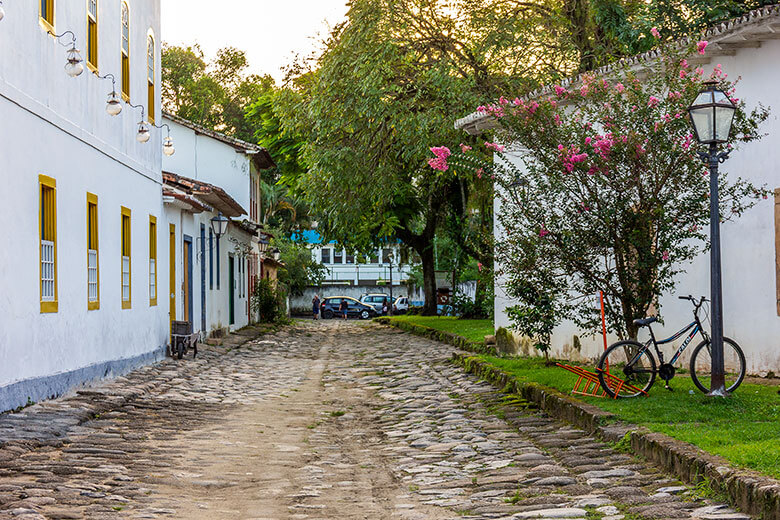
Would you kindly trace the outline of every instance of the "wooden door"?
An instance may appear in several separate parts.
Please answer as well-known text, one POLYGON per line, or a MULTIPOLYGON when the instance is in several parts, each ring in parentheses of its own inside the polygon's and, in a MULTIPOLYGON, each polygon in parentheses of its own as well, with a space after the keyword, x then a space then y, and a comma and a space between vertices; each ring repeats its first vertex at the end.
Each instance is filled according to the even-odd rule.
POLYGON ((184 321, 192 322, 192 238, 185 235, 183 245, 183 307, 184 321))

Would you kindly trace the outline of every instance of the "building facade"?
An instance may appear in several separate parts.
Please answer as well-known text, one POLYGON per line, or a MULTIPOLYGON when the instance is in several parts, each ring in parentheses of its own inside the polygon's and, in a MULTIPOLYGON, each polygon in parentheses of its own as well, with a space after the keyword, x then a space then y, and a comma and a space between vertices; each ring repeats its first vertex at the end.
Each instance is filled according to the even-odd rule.
MULTIPOLYGON (((762 140, 747 144, 733 154, 721 169, 742 177, 759 186, 775 189, 775 200, 762 201, 735 221, 721 225, 724 328, 725 335, 735 339, 742 347, 746 355, 748 373, 764 375, 769 372, 780 373, 780 181, 773 165, 777 163, 780 140, 780 123, 777 110, 780 105, 780 92, 770 87, 780 82, 780 69, 768 65, 780 61, 780 7, 773 6, 754 11, 738 19, 713 28, 702 38, 710 42, 705 54, 692 56, 688 61, 703 67, 707 76, 718 63, 730 78, 742 77, 737 87, 737 96, 747 102, 749 111, 760 103, 771 108, 771 115, 760 130, 767 134, 762 140)), ((709 254, 705 253, 685 268, 686 272, 678 279, 675 294, 664 295, 658 303, 669 325, 653 327, 657 337, 667 337, 692 318, 690 303, 676 299, 677 294, 709 295, 709 254)), ((564 322, 555 331, 552 338, 552 356, 584 361, 594 360, 603 349, 601 337, 586 337, 572 322, 564 322)), ((496 279, 495 327, 512 327, 505 310, 513 302, 505 294, 500 277, 496 279)), ((457 122, 458 126, 472 133, 478 133, 492 125, 490 119, 480 114, 473 114, 457 122)), ((522 152, 506 155, 517 167, 522 168, 522 152)), ((654 59, 653 54, 637 58, 638 63, 654 59)), ((495 198, 496 215, 501 211, 501 198, 495 198)), ((502 230, 497 225, 495 232, 497 240, 501 240, 502 230)), ((599 307, 594 294, 594 311, 599 307)), ((690 355, 692 348, 688 348, 685 355, 690 355)))
POLYGON ((142 143, 136 139, 139 121, 160 111, 160 1, 126 2, 119 0, 91 0, 87 2, 46 1, 7 2, 0 28, 0 132, 0 165, 5 187, 0 193, 0 219, 15 223, 0 254, 0 409, 8 409, 60 393, 76 382, 121 372, 163 356, 168 336, 167 304, 157 294, 157 287, 167 283, 166 275, 155 271, 156 248, 166 238, 159 223, 163 218, 160 131, 152 127, 150 142, 142 143), (112 118, 106 111, 107 94, 112 93, 112 81, 99 76, 112 73, 126 101, 139 106, 136 110, 124 102, 122 113, 112 118), (71 38, 83 53, 82 74, 71 78, 65 69, 71 38))
POLYGON ((259 171, 273 166, 273 161, 263 148, 204 128, 170 114, 165 114, 164 121, 170 128, 170 134, 176 144, 176 154, 163 158, 163 195, 172 259, 169 293, 171 320, 191 321, 194 332, 199 332, 203 338, 238 329, 250 323, 250 297, 256 278, 263 275, 263 265, 274 261, 262 262, 267 252, 263 246, 268 242, 257 221, 249 213, 257 216, 256 200, 252 195, 259 171), (224 236, 216 236, 210 222, 221 214, 231 221, 224 236))

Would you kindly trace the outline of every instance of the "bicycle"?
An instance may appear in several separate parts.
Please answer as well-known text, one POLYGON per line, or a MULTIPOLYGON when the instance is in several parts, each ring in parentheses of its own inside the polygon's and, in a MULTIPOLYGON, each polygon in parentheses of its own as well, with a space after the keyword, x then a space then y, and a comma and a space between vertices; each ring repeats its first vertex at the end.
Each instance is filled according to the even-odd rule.
MULTIPOLYGON (((692 354, 689 367, 691 379, 697 388, 705 393, 709 392, 711 361, 710 338, 703 328, 699 315, 699 311, 706 299, 703 295, 699 300, 689 295, 678 298, 691 301, 694 306, 694 321, 667 339, 656 341, 651 324, 657 321, 657 316, 634 320, 634 324, 641 328, 647 326, 650 334, 650 339, 643 344, 632 340, 625 340, 613 344, 602 354, 597 366, 598 377, 602 388, 610 397, 615 398, 615 392, 610 385, 615 385, 606 374, 624 379, 629 384, 639 390, 633 393, 623 393, 626 387, 622 388, 616 397, 625 398, 635 397, 646 394, 654 383, 657 375, 665 381, 665 389, 672 390, 669 383, 676 373, 674 365, 699 331, 704 340, 697 345, 692 354), (664 357, 658 346, 675 341, 688 331, 691 331, 668 363, 664 363, 664 357), (652 343, 661 366, 657 365, 650 349, 652 343)), ((739 387, 745 376, 745 357, 743 351, 734 340, 724 337, 723 344, 727 391, 732 392, 739 387)))

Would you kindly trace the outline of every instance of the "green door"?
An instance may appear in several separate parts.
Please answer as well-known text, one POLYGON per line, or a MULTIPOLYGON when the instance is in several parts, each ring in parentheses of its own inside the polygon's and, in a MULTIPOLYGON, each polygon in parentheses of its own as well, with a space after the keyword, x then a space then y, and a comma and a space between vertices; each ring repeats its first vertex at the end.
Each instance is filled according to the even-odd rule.
POLYGON ((235 280, 234 265, 235 267, 234 257, 231 255, 229 259, 228 267, 229 273, 229 324, 231 325, 235 324, 235 280))

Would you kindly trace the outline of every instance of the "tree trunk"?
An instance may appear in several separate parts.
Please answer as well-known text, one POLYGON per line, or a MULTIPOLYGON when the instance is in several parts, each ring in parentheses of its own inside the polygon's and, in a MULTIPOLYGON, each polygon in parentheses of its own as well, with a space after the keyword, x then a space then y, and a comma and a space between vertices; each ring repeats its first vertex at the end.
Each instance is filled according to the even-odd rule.
POLYGON ((425 297, 425 303, 422 311, 422 315, 429 316, 433 316, 437 315, 437 292, 435 270, 435 261, 434 252, 432 247, 426 247, 418 251, 421 258, 423 273, 423 286, 425 297))

